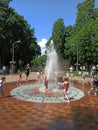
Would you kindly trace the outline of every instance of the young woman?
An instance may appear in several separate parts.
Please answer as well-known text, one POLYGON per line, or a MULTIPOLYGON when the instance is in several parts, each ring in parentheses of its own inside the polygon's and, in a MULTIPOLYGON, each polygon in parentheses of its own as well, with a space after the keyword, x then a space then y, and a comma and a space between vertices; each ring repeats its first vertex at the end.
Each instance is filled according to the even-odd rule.
POLYGON ((1 78, 0 83, 0 92, 4 98, 5 94, 4 96, 3 86, 3 82, 1 78))
POLYGON ((30 66, 31 65, 27 64, 25 73, 26 75, 26 79, 27 81, 30 73, 30 66))

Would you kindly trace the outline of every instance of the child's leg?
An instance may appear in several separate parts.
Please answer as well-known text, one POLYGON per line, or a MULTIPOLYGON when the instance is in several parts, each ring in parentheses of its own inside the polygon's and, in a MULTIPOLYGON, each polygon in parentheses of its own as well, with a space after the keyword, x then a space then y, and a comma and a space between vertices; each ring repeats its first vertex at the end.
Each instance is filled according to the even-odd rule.
POLYGON ((67 94, 64 90, 64 99, 66 97, 69 103, 69 99, 67 94))
POLYGON ((66 93, 66 97, 69 103, 69 99, 67 94, 66 93))
POLYGON ((92 86, 91 89, 87 92, 90 93, 91 93, 91 92, 94 88, 92 86))
POLYGON ((98 88, 96 88, 94 94, 97 95, 98 88))

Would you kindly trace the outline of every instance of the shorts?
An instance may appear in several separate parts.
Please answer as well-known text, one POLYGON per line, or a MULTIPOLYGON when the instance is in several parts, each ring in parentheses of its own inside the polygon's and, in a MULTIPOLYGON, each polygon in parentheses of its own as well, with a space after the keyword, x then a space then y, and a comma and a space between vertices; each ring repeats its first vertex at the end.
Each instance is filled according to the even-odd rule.
POLYGON ((98 86, 96 85, 91 86, 94 88, 97 88, 98 90, 98 86))
POLYGON ((66 92, 68 91, 68 87, 64 87, 63 91, 66 92))
POLYGON ((47 89, 48 86, 48 82, 47 80, 44 84, 47 89))

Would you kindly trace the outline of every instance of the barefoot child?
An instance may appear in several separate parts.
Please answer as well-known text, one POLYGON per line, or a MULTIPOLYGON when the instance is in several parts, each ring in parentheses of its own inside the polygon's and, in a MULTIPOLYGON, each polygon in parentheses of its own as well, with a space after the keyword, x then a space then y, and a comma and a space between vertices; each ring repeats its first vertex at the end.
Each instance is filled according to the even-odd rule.
POLYGON ((67 92, 69 88, 69 82, 70 81, 66 80, 62 83, 58 82, 59 87, 60 86, 63 86, 63 90, 64 98, 67 98, 68 103, 69 102, 69 98, 68 97, 67 92))
POLYGON ((18 70, 18 76, 17 74, 18 78, 17 85, 20 85, 22 80, 22 74, 21 70, 18 70))
POLYGON ((48 80, 47 76, 43 71, 42 73, 43 79, 44 81, 45 89, 48 89, 48 80))

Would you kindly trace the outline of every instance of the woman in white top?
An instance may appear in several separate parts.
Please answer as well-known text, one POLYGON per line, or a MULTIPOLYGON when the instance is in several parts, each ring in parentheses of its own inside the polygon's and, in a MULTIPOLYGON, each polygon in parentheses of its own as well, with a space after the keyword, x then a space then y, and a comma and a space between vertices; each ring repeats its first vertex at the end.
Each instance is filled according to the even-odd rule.
POLYGON ((4 98, 4 96, 3 85, 3 81, 1 79, 0 82, 0 92, 4 98))

